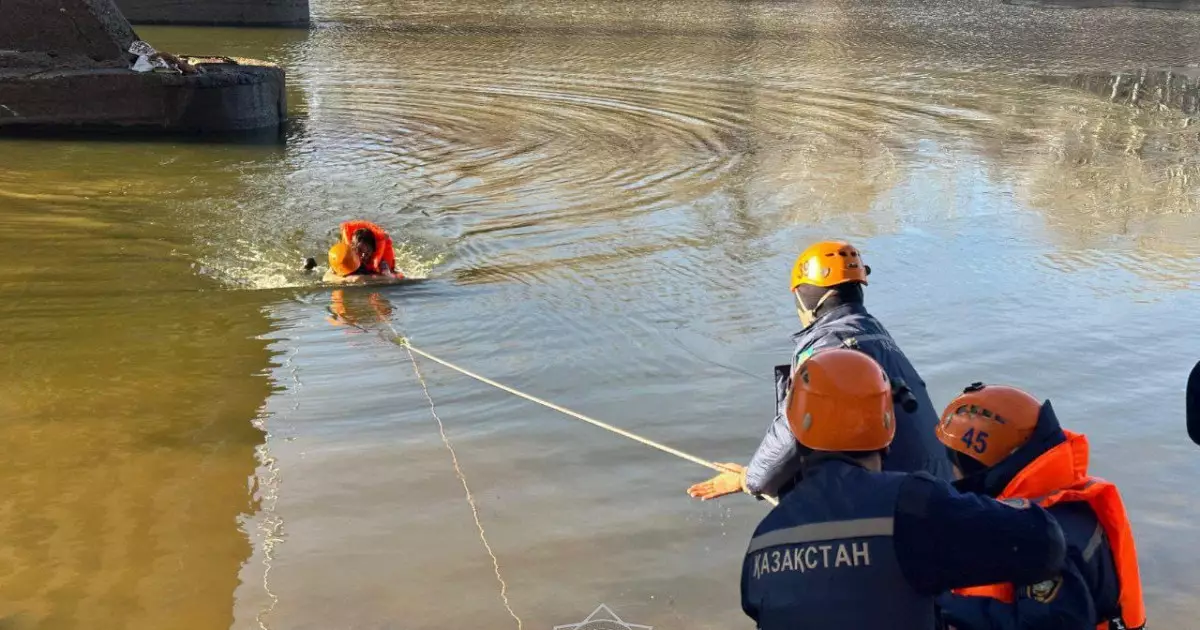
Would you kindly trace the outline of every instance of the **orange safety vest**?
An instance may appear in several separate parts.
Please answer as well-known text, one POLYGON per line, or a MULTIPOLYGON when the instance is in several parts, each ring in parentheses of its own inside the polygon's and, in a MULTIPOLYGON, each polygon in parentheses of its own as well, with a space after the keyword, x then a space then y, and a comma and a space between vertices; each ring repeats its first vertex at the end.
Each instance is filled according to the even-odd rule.
MULTIPOLYGON (((1119 618, 1112 620, 1124 623, 1120 627, 1135 630, 1145 627, 1146 617, 1134 540, 1123 503, 1115 485, 1102 479, 1088 476, 1087 471, 1089 452, 1086 436, 1064 430, 1067 440, 1044 453, 1019 472, 997 499, 1026 499, 1047 509, 1060 502, 1085 501, 1096 515, 1110 544, 1119 583, 1119 618)), ((1010 582, 954 590, 955 595, 989 597, 1007 603, 1015 602, 1014 587, 1010 582)), ((1110 620, 1106 619, 1097 625, 1097 630, 1109 630, 1110 620)))
POLYGON ((341 238, 345 243, 350 244, 354 233, 360 229, 366 228, 375 236, 376 246, 372 259, 362 261, 367 271, 371 273, 379 273, 381 264, 386 263, 391 271, 398 276, 403 276, 396 268, 392 241, 388 234, 379 225, 366 221, 349 221, 341 224, 341 238))

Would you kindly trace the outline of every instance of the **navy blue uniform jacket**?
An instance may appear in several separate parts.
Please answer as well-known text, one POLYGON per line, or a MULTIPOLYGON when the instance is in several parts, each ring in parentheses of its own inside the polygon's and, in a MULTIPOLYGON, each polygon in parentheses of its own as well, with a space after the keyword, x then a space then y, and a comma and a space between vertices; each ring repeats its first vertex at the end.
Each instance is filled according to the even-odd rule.
POLYGON ((1015 507, 984 496, 958 493, 950 484, 923 473, 909 474, 868 471, 848 457, 822 455, 806 471, 804 479, 758 525, 743 565, 741 589, 743 611, 765 630, 851 629, 846 623, 875 628, 932 630, 936 597, 949 589, 1005 581, 1039 582, 1062 568, 1065 546, 1063 535, 1053 516, 1039 506, 1015 507), (825 543, 865 552, 866 544, 872 544, 870 562, 857 562, 858 558, 827 555, 824 569, 818 554, 807 566, 787 571, 788 537, 797 532, 810 532, 823 527, 825 543), (862 539, 861 523, 889 523, 883 538, 862 539), (766 564, 763 551, 784 558, 783 568, 766 564))

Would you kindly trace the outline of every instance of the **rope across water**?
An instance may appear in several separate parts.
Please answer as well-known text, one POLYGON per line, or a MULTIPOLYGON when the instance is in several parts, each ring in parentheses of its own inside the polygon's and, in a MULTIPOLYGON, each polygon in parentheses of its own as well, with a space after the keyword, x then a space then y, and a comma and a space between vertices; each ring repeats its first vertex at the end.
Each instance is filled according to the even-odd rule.
MULTIPOLYGON (((549 408, 574 418, 623 436, 640 443, 719 472, 725 472, 727 469, 715 463, 652 440, 553 403, 520 391, 468 370, 415 347, 408 339, 396 334, 390 341, 409 351, 464 375, 519 397, 549 408)), ((779 505, 776 497, 764 496, 763 498, 772 505, 779 505)))
POLYGON ((513 609, 507 595, 508 587, 500 571, 499 560, 487 539, 475 500, 458 460, 456 453, 445 431, 445 426, 437 412, 427 385, 417 363, 413 347, 403 346, 408 352, 408 356, 412 364, 416 377, 420 383, 430 408, 431 413, 437 424, 441 438, 450 455, 455 472, 461 483, 482 543, 493 563, 494 573, 500 585, 500 596, 507 613, 517 622, 517 630, 523 630, 523 622, 513 609))
MULTIPOLYGON (((410 341, 401 335, 381 312, 379 320, 392 332, 387 339, 405 350, 430 407, 431 414, 437 423, 441 438, 450 455, 455 472, 461 483, 482 543, 493 563, 495 576, 500 586, 500 597, 507 612, 517 622, 517 630, 522 630, 523 622, 513 609, 507 594, 508 586, 501 573, 499 560, 487 539, 475 500, 441 419, 438 415, 427 385, 416 360, 418 355, 471 378, 522 398, 659 450, 719 472, 727 472, 725 467, 587 416, 507 386, 444 360, 412 345, 410 341)), ((366 333, 370 330, 352 322, 343 322, 366 333)), ((772 505, 779 505, 775 497, 763 496, 772 505)))

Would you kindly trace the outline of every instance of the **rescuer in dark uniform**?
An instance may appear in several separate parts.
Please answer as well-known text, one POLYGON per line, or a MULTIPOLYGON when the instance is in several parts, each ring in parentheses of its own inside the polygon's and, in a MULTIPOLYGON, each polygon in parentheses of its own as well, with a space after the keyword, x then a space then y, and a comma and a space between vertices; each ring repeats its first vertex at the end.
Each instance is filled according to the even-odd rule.
POLYGON ((803 459, 804 475, 756 528, 743 563, 741 589, 743 610, 764 630, 842 630, 855 629, 930 630, 939 624, 934 598, 952 588, 998 582, 1036 583, 1056 575, 1063 565, 1065 545, 1061 529, 1048 512, 1027 502, 1017 507, 982 496, 958 493, 946 482, 925 473, 882 472, 882 460, 896 432, 893 385, 879 363, 863 352, 847 349, 820 350, 796 369, 786 401, 785 416, 803 459))

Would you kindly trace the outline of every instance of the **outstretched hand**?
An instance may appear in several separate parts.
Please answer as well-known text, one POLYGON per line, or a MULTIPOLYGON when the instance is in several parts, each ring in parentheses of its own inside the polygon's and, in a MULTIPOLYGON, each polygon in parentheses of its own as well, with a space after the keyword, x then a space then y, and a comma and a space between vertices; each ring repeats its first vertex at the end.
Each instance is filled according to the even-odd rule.
POLYGON ((687 492, 691 497, 703 500, 713 499, 730 494, 746 491, 745 484, 746 467, 733 463, 720 463, 716 464, 723 469, 719 474, 706 481, 695 484, 688 488, 687 492))

